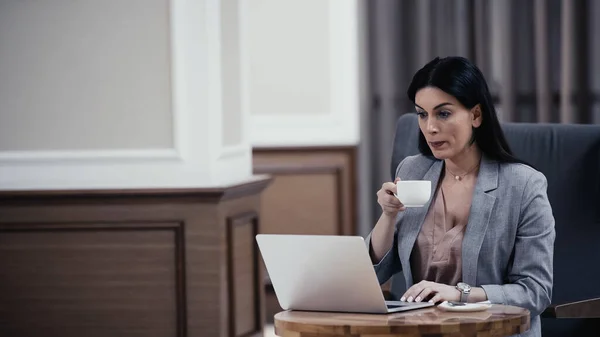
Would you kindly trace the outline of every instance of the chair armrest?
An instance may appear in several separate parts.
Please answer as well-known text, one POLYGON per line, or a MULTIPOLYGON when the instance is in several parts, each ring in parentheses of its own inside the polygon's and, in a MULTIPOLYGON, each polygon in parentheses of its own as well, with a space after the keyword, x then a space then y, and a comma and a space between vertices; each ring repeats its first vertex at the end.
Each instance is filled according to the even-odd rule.
POLYGON ((545 310, 540 317, 555 318, 600 318, 600 298, 595 298, 581 301, 552 305, 545 310))

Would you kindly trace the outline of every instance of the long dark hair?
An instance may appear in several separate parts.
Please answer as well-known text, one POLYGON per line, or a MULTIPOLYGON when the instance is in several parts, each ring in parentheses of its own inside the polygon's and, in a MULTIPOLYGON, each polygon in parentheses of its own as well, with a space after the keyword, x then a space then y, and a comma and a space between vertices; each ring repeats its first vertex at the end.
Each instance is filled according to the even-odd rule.
MULTIPOLYGON (((417 91, 425 87, 435 87, 455 97, 466 109, 471 109, 479 103, 482 115, 482 122, 479 127, 473 129, 474 140, 484 154, 491 158, 501 162, 511 162, 526 163, 514 156, 506 140, 500 125, 485 78, 479 69, 468 59, 461 57, 448 57, 442 58, 436 57, 415 73, 407 91, 409 99, 414 103, 417 91)), ((428 145, 422 132, 419 131, 419 151, 425 156, 433 156, 432 152, 428 145)))

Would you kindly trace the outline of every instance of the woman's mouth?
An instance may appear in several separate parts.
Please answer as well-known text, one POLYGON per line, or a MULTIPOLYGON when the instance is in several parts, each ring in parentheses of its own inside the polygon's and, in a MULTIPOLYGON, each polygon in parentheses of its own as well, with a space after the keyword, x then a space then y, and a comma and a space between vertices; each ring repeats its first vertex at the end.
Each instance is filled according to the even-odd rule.
POLYGON ((436 142, 429 142, 430 146, 433 148, 437 149, 444 145, 447 142, 443 141, 440 141, 436 142))

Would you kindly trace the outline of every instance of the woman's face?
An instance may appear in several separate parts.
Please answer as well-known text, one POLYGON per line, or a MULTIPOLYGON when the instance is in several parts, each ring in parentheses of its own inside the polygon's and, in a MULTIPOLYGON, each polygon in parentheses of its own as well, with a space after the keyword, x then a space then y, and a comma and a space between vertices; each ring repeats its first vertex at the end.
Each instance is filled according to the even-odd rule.
POLYGON ((416 111, 418 116, 419 126, 434 156, 439 159, 451 159, 460 154, 469 147, 472 134, 472 128, 481 126, 481 113, 479 105, 470 110, 466 108, 454 97, 435 87, 425 87, 417 92, 415 97, 416 111))

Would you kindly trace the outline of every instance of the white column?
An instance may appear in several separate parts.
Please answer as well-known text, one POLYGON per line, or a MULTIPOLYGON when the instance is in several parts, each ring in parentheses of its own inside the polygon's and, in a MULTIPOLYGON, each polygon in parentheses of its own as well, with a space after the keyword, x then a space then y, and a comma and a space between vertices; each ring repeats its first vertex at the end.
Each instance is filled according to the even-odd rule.
POLYGON ((209 187, 233 183, 251 178, 251 152, 246 113, 241 109, 239 0, 129 0, 81 1, 56 0, 52 1, 17 1, 2 5, 0 13, 0 121, 0 190, 53 189, 152 188, 209 187))

